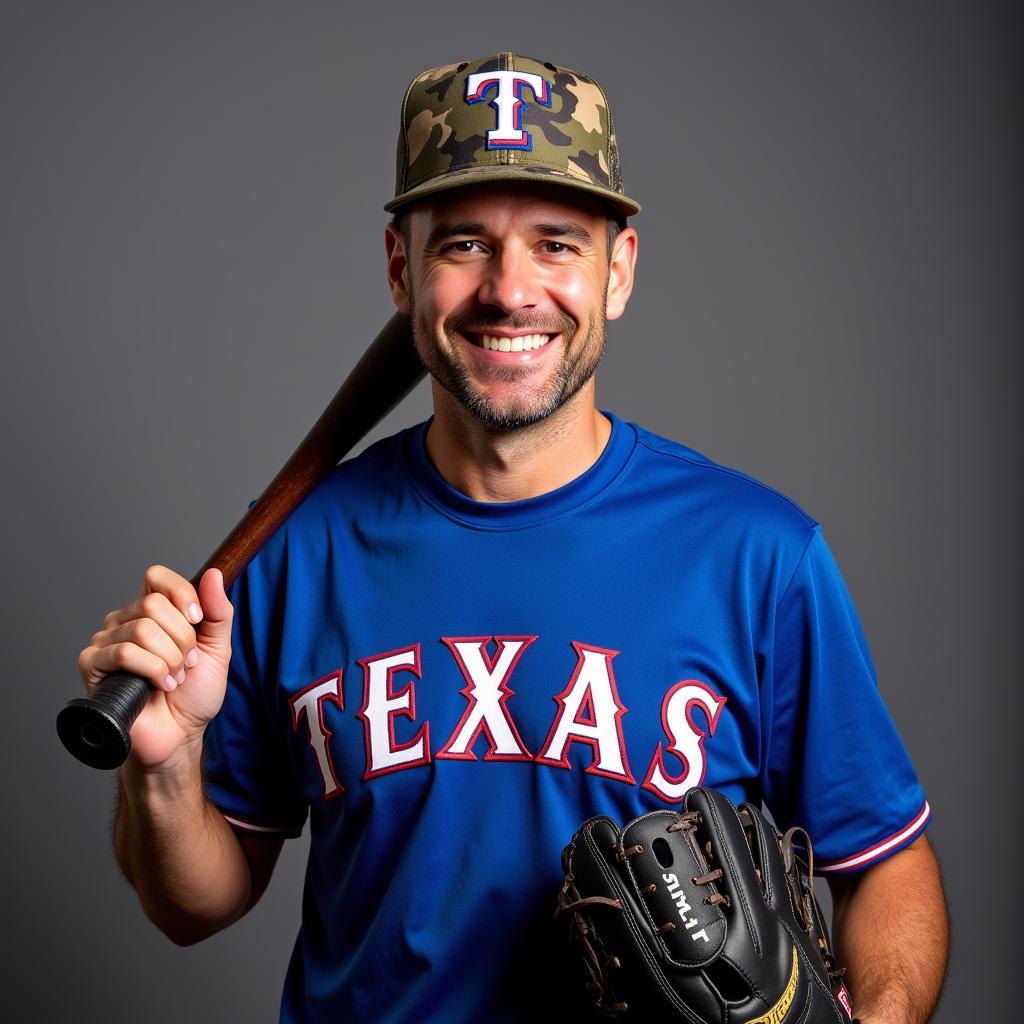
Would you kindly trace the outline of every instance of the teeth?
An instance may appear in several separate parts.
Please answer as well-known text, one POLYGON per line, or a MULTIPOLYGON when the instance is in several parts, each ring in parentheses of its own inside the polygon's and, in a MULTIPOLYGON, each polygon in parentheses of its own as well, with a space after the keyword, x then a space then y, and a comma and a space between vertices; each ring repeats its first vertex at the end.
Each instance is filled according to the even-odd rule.
POLYGON ((550 338, 547 334, 535 334, 511 338, 480 334, 482 347, 488 350, 506 352, 532 351, 541 348, 549 342, 550 338))

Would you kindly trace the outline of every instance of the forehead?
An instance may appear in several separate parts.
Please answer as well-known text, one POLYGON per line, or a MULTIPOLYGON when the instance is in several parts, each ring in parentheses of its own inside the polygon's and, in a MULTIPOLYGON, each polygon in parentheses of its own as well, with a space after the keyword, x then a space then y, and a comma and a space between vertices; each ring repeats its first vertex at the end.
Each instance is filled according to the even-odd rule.
POLYGON ((521 226, 540 221, 574 221, 585 226, 601 226, 606 220, 609 212, 602 201, 577 190, 544 184, 506 182, 501 184, 464 186, 438 193, 414 204, 411 210, 411 222, 415 231, 417 226, 428 231, 437 223, 468 222, 480 223, 496 230, 504 226, 521 226))

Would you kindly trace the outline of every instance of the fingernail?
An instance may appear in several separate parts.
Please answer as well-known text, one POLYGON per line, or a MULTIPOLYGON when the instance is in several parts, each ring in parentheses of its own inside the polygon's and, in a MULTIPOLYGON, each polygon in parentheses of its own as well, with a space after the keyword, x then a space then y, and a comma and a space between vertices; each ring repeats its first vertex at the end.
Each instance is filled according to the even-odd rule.
POLYGON ((190 621, 194 624, 196 624, 200 622, 202 618, 202 612, 200 606, 194 602, 188 605, 187 614, 190 621))
POLYGON ((197 649, 193 648, 186 654, 185 661, 186 666, 190 668, 195 666, 199 662, 199 657, 197 649))
POLYGON ((173 675, 177 683, 180 684, 184 682, 185 674, 185 669, 180 669, 173 675))
POLYGON ((165 685, 166 689, 170 691, 174 690, 177 686, 177 682, 172 676, 168 674, 165 680, 165 685))

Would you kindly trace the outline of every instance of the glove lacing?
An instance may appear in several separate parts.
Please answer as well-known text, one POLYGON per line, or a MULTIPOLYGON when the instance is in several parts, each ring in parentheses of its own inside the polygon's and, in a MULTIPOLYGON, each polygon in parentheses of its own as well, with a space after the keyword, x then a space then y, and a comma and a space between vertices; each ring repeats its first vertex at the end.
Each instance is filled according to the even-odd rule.
POLYGON ((608 972, 621 967, 621 961, 614 955, 603 960, 590 938, 591 930, 579 908, 587 906, 608 906, 622 911, 623 907, 621 900, 599 896, 581 897, 574 883, 575 876, 569 869, 569 855, 572 848, 571 843, 563 849, 561 857, 565 875, 554 916, 556 919, 567 913, 572 913, 574 937, 582 955, 588 978, 585 987, 598 1011, 606 1015, 617 1015, 629 1009, 625 1001, 610 1001, 606 986, 608 972))
POLYGON ((830 949, 823 930, 823 924, 817 920, 814 910, 816 904, 813 893, 813 848, 807 831, 799 826, 788 828, 781 840, 784 869, 789 880, 793 899, 794 909, 805 932, 810 935, 816 931, 817 943, 833 992, 846 972, 846 968, 839 966, 836 958, 830 949), (798 835, 802 837, 801 844, 806 852, 806 861, 797 854, 794 843, 798 835))
MULTIPOLYGON (((671 832, 680 831, 695 832, 697 827, 702 821, 700 813, 695 811, 678 812, 676 821, 667 827, 667 831, 671 832)), ((723 869, 719 867, 710 870, 703 874, 691 878, 691 882, 696 885, 704 885, 719 881, 724 875, 723 869)), ((716 892, 702 900, 705 904, 713 906, 723 904, 728 907, 730 903, 729 896, 716 892)), ((709 865, 714 859, 712 844, 708 840, 704 848, 705 859, 709 865)))

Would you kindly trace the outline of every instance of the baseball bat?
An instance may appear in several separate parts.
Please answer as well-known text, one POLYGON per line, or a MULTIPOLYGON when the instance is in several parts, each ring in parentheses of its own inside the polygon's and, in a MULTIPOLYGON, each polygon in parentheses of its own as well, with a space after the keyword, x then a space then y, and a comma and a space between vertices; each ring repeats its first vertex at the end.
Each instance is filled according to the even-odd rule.
MULTIPOLYGON (((406 396, 426 373, 414 347, 409 314, 396 313, 379 333, 294 453, 237 525, 190 581, 197 587, 202 574, 211 566, 222 570, 226 590, 303 499, 372 428, 406 396)), ((70 700, 58 714, 56 724, 59 737, 70 753, 87 765, 100 769, 114 769, 124 762, 131 750, 130 729, 154 689, 149 681, 128 672, 116 671, 104 677, 88 696, 70 700)))

